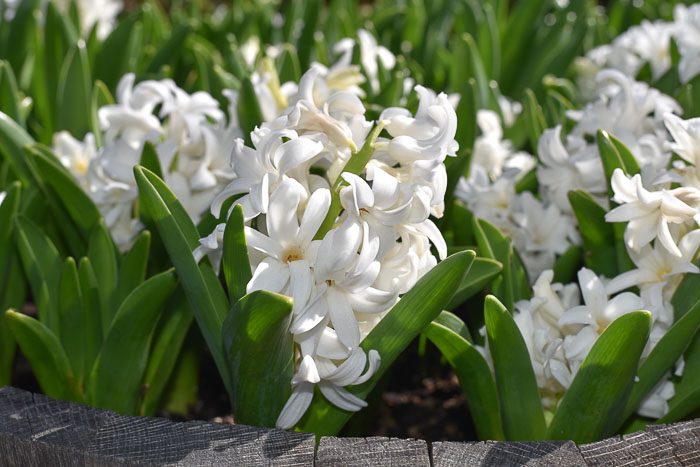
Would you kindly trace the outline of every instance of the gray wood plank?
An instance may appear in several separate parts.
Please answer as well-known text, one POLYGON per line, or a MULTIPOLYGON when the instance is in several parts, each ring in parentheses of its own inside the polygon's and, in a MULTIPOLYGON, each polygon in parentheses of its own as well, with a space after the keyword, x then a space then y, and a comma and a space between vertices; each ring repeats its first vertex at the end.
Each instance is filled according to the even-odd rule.
POLYGON ((586 465, 574 442, 501 442, 487 441, 475 443, 449 442, 437 442, 432 444, 432 458, 434 467, 444 467, 470 465, 491 466, 543 466, 547 465, 568 466, 582 466, 586 465))
POLYGON ((359 438, 349 438, 321 437, 316 458, 316 466, 323 466, 430 466, 430 459, 427 442, 421 440, 409 440, 381 437, 359 438))
POLYGON ((314 438, 312 434, 287 432, 278 430, 271 430, 239 425, 220 425, 202 422, 190 422, 183 424, 189 445, 185 456, 176 465, 198 466, 211 465, 288 465, 293 466, 312 465, 314 457, 314 438))
POLYGON ((593 465, 626 466, 671 466, 686 465, 674 453, 675 448, 668 436, 660 436, 659 432, 652 430, 648 430, 608 439, 595 443, 579 446, 582 455, 588 464, 593 465))
POLYGON ((700 465, 700 420, 694 420, 692 421, 682 422, 671 425, 667 425, 647 426, 646 431, 653 433, 660 438, 669 442, 673 447, 671 453, 674 459, 683 465, 700 465))

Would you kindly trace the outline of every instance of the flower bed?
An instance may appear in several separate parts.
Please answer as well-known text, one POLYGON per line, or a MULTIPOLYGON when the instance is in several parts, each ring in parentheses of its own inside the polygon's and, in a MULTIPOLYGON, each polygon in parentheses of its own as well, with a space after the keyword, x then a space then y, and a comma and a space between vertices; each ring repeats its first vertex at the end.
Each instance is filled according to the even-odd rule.
MULTIPOLYGON (((460 406, 461 430, 449 425, 433 438, 414 425, 418 411, 385 422, 396 424, 428 442, 451 438, 589 442, 698 416, 700 400, 700 6, 659 0, 599 4, 592 0, 534 2, 393 0, 368 4, 354 0, 218 4, 144 3, 118 15, 122 2, 26 0, 0 5, 0 386, 18 379, 15 362, 27 362, 39 391, 50 397, 130 415, 213 413, 245 425, 312 433, 320 437, 370 433, 368 419, 380 419, 379 401, 415 400, 415 406, 460 406), (413 378, 427 367, 461 392, 452 401, 416 400, 416 389, 399 383, 398 393, 385 390, 391 377, 413 378)), ((319 452, 333 452, 329 437, 319 452)))

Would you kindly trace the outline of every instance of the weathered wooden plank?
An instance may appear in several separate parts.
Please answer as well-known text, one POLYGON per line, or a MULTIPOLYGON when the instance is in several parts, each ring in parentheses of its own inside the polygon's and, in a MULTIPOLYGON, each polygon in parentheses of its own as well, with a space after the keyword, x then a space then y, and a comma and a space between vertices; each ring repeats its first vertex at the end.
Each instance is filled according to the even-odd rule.
POLYGON ((315 465, 320 466, 402 466, 430 466, 430 460, 427 443, 422 440, 409 440, 381 437, 359 438, 348 438, 322 437, 319 444, 315 465))
POLYGON ((432 444, 432 450, 433 466, 438 467, 444 467, 469 465, 492 466, 514 466, 518 465, 537 466, 553 465, 562 466, 581 466, 586 464, 576 446, 573 442, 501 442, 487 441, 475 443, 449 442, 437 442, 432 444))
POLYGON ((608 439, 595 443, 579 446, 582 455, 589 465, 634 466, 662 466, 683 465, 674 455, 674 446, 668 438, 660 436, 654 431, 648 430, 608 439))
MULTIPOLYGON (((100 412, 89 408, 61 401, 57 401, 13 388, 2 388, 0 392, 0 455, 3 465, 34 466, 59 465, 66 466, 95 464, 97 460, 83 451, 86 440, 90 438, 91 427, 96 423, 93 417, 100 412)), ((97 462, 101 465, 107 465, 107 462, 97 462)))
POLYGON ((0 392, 0 456, 3 460, 0 464, 37 466, 50 465, 146 465, 150 464, 223 465, 311 465, 315 454, 313 435, 262 429, 253 427, 220 425, 199 422, 177 423, 158 418, 121 416, 113 413, 63 401, 57 401, 8 387, 0 392))
POLYGON ((676 461, 683 465, 700 465, 700 420, 695 420, 669 425, 647 426, 646 431, 653 433, 660 438, 669 442, 673 447, 671 454, 676 461))
POLYGON ((270 430, 240 425, 219 425, 202 422, 183 423, 188 444, 186 455, 179 460, 176 464, 189 466, 220 465, 275 465, 304 466, 313 464, 314 454, 314 438, 312 434, 286 432, 278 430, 270 430))

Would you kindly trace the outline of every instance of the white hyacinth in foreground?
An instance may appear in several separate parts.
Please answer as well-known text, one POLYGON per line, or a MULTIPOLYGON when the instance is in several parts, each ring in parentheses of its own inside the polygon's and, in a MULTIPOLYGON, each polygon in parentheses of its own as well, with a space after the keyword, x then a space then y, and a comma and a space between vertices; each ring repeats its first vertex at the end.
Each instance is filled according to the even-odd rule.
MULTIPOLYGON (((443 236, 429 217, 442 215, 446 184, 445 157, 456 155, 456 115, 446 96, 419 86, 415 88, 421 102, 415 115, 403 108, 386 108, 375 123, 367 120, 357 86, 337 87, 335 68, 313 66, 302 78, 295 92, 288 97, 290 105, 276 117, 251 133, 252 148, 237 139, 231 160, 234 178, 212 204, 213 215, 227 217, 221 210, 226 200, 236 195, 234 203, 242 206, 247 223, 246 234, 253 272, 247 291, 266 289, 293 297, 293 318, 290 329, 298 348, 296 372, 292 381, 293 391, 276 423, 279 428, 292 428, 310 406, 315 385, 332 404, 349 411, 356 411, 367 404, 344 388, 369 380, 381 363, 377 351, 364 352, 358 345, 399 298, 400 294, 410 290, 417 280, 438 262, 431 252, 432 244, 442 259, 447 254, 443 236)), ((197 255, 209 254, 216 261, 220 258, 223 224, 203 240, 197 255)))
POLYGON ((229 125, 217 101, 207 93, 202 91, 189 95, 170 80, 146 81, 134 85, 134 74, 127 74, 120 80, 117 90, 117 103, 99 108, 98 113, 101 130, 102 147, 96 147, 94 135, 88 134, 81 143, 65 131, 55 134, 53 144, 54 151, 61 161, 76 177, 102 213, 115 241, 121 249, 127 249, 142 227, 135 209, 138 192, 133 174, 133 167, 139 164, 144 146, 148 142, 154 145, 163 177, 195 222, 207 213, 213 199, 230 180, 233 175, 228 163, 233 141, 240 133, 234 118, 229 125))

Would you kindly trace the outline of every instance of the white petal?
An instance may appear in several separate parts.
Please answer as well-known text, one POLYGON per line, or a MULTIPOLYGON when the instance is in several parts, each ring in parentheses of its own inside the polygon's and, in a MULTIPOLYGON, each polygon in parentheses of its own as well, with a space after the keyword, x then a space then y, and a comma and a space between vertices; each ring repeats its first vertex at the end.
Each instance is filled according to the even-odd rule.
POLYGON ((326 216, 331 203, 331 197, 329 189, 321 188, 313 192, 308 201, 300 224, 298 237, 301 247, 306 249, 313 239, 326 216))
POLYGON ((321 382, 318 386, 321 392, 328 401, 334 405, 344 410, 355 412, 366 406, 366 402, 341 387, 338 387, 330 383, 321 382))
POLYGON ((283 408, 276 422, 276 427, 280 429, 291 429, 299 421, 306 411, 311 403, 313 396, 313 385, 310 383, 301 383, 294 388, 290 397, 283 408))
POLYGON ((360 333, 357 321, 347 298, 343 293, 339 292, 333 287, 329 287, 326 297, 327 298, 329 314, 333 327, 342 343, 350 348, 354 348, 358 346, 360 342, 360 333))

